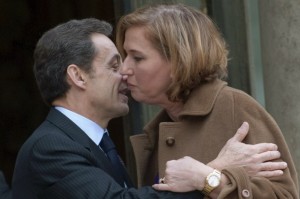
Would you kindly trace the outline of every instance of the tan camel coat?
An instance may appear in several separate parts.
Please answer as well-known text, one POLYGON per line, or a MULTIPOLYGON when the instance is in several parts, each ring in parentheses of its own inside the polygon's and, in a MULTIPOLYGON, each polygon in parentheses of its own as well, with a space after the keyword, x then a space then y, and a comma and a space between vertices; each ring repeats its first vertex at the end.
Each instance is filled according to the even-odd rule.
POLYGON ((168 160, 176 159, 186 156, 190 156, 204 163, 207 163, 216 158, 221 148, 225 145, 226 141, 232 137, 244 121, 248 122, 250 126, 250 130, 244 142, 252 144, 266 142, 277 143, 282 159, 288 163, 288 169, 285 170, 283 176, 268 179, 259 177, 249 177, 242 167, 233 167, 223 170, 223 173, 229 177, 231 184, 225 187, 219 196, 219 198, 233 199, 238 198, 270 199, 277 198, 283 199, 290 198, 298 198, 299 194, 296 170, 286 143, 280 130, 273 118, 251 97, 243 92, 227 86, 226 82, 219 80, 214 81, 203 85, 193 91, 180 114, 180 122, 172 122, 165 111, 161 111, 144 129, 144 133, 130 137, 133 147, 136 160, 138 180, 138 186, 148 185, 152 185, 158 172, 160 177, 164 176, 165 165, 168 160), (247 198, 247 193, 250 193, 247 198))

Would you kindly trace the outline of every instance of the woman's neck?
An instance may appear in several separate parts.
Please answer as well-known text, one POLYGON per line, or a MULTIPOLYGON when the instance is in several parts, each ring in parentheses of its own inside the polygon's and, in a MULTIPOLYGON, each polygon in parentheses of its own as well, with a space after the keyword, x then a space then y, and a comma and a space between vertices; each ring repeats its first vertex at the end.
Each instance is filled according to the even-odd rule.
POLYGON ((182 111, 183 107, 183 103, 181 102, 169 102, 171 103, 167 104, 164 106, 163 107, 166 111, 171 119, 175 122, 179 121, 179 113, 182 111))

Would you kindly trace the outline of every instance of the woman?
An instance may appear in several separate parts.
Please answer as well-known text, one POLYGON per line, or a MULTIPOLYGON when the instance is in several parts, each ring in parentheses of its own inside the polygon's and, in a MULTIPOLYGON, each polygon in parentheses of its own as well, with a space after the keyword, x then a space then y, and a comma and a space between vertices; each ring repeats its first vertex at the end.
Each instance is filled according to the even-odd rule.
MULTIPOLYGON (((117 45, 124 59, 121 71, 127 81, 132 96, 135 100, 145 103, 158 105, 164 109, 143 129, 145 133, 131 138, 137 163, 139 185, 152 184, 157 175, 161 177, 165 176, 165 166, 167 161, 180 158, 184 156, 190 156, 206 164, 214 159, 226 142, 244 121, 248 121, 251 129, 244 142, 251 144, 266 142, 272 142, 278 145, 282 160, 288 163, 288 167, 281 176, 266 178, 255 176, 249 176, 244 167, 215 168, 220 170, 225 177, 221 178, 222 189, 215 189, 220 182, 219 172, 210 170, 198 172, 200 175, 215 174, 214 185, 201 181, 195 187, 208 196, 214 198, 238 198, 249 197, 262 199, 267 198, 299 198, 296 170, 287 146, 279 128, 273 119, 255 100, 245 93, 227 86, 226 82, 222 81, 227 75, 227 53, 226 44, 212 21, 204 14, 192 8, 182 5, 159 5, 140 9, 120 19, 117 29, 117 45)), ((176 183, 169 172, 165 179, 166 186, 162 185, 155 187, 162 190, 183 191, 176 183)), ((189 163, 196 171, 198 162, 193 159, 185 158, 178 161, 189 163)), ((212 177, 208 176, 201 176, 201 179, 212 177)))

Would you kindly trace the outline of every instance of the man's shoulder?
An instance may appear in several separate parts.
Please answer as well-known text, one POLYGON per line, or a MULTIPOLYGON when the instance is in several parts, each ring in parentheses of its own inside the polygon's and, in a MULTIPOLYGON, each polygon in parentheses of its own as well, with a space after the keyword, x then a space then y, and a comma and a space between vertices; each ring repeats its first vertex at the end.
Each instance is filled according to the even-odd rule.
POLYGON ((62 131, 62 130, 46 120, 45 121, 41 123, 27 139, 23 144, 19 151, 18 156, 25 156, 25 158, 29 158, 31 153, 37 146, 43 147, 47 147, 47 145, 43 144, 44 143, 48 143, 48 146, 55 142, 55 141, 60 140, 58 141, 67 140, 68 138, 62 131))
POLYGON ((61 130, 51 123, 48 121, 46 120, 42 122, 34 131, 26 141, 25 144, 29 142, 30 143, 35 142, 40 139, 47 139, 48 137, 55 136, 60 136, 61 133, 57 133, 62 131, 61 130))

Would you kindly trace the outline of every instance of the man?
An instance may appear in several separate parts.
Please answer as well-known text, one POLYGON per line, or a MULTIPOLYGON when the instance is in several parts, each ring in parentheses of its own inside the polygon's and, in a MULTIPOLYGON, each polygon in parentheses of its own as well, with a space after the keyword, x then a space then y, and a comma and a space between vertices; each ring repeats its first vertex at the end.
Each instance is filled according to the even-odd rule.
POLYGON ((102 144, 107 138, 106 128, 110 119, 128 114, 127 95, 126 97, 127 87, 118 70, 121 63, 121 58, 113 42, 108 38, 112 32, 112 28, 108 23, 94 19, 85 19, 81 20, 73 20, 55 27, 44 34, 37 44, 34 54, 35 63, 34 68, 35 77, 41 94, 46 103, 52 107, 46 119, 23 145, 18 155, 14 172, 12 187, 14 199, 33 199, 40 198, 44 199, 51 198, 55 199, 78 198, 145 198, 202 198, 202 194, 197 191, 186 193, 159 192, 149 187, 145 187, 138 189, 134 189, 126 172, 120 172, 122 169, 120 165, 116 167, 110 155, 102 144))

